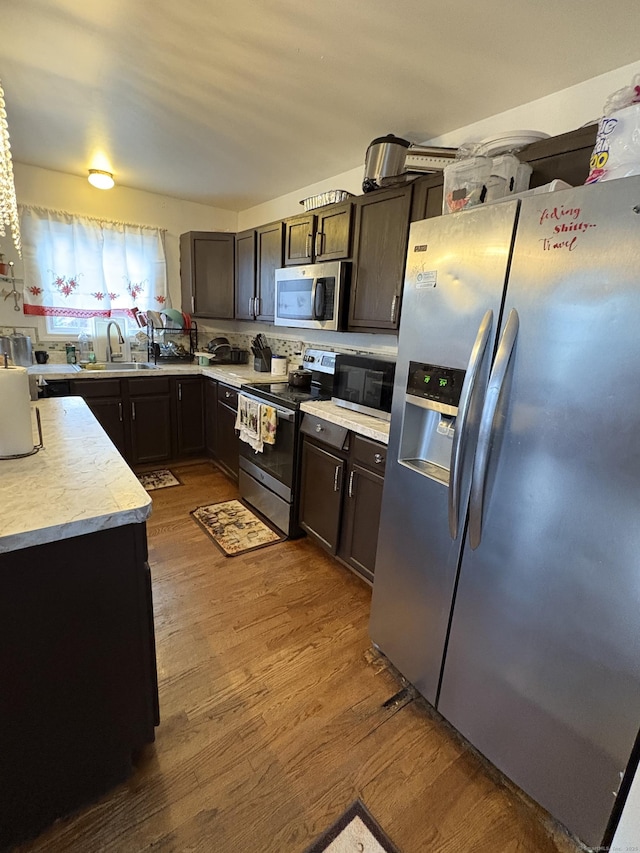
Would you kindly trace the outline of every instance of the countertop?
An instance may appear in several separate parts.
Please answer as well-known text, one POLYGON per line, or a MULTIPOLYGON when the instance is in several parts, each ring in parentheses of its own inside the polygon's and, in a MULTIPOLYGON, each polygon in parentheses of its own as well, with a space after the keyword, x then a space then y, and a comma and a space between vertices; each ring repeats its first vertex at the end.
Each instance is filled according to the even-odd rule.
MULTIPOLYGON (((97 381, 109 378, 132 378, 174 375, 202 375, 238 388, 246 383, 282 381, 282 377, 266 372, 257 372, 248 364, 215 365, 201 366, 192 363, 187 365, 175 364, 163 365, 147 370, 83 370, 74 365, 34 365, 28 369, 29 374, 41 375, 46 379, 88 379, 97 381)), ((369 438, 387 444, 389 436, 389 422, 340 407, 329 401, 302 403, 301 411, 310 413, 369 438)))
POLYGON ((159 365, 147 370, 99 370, 83 369, 76 365, 59 364, 33 365, 27 369, 30 375, 43 376, 44 380, 53 379, 86 379, 97 380, 111 378, 132 378, 175 375, 203 375, 239 388, 242 384, 252 382, 269 382, 274 380, 274 376, 267 372, 257 372, 248 364, 239 364, 200 366, 194 363, 184 365, 180 364, 159 365))
POLYGON ((329 401, 320 401, 318 402, 309 402, 301 404, 301 410, 348 429, 356 433, 388 445, 390 424, 386 421, 341 407, 329 401))
POLYGON ((20 459, 0 460, 0 493, 2 497, 2 512, 0 516, 0 553, 3 553, 128 524, 144 522, 151 513, 151 499, 107 436, 81 397, 46 398, 32 405, 34 444, 37 440, 34 410, 37 404, 41 417, 44 447, 36 454, 20 459))

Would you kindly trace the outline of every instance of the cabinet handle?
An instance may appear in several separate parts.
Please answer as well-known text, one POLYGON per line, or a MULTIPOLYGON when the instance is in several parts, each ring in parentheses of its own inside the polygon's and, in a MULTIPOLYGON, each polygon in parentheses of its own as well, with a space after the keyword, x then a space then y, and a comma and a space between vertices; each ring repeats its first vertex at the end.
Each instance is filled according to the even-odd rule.
POLYGON ((252 318, 254 315, 253 310, 253 306, 254 298, 250 296, 248 303, 248 313, 252 318))
POLYGON ((381 464, 384 460, 384 459, 383 455, 379 453, 375 453, 374 456, 374 460, 376 464, 381 464))
POLYGON ((324 429, 324 428, 320 423, 316 424, 315 430, 317 433, 321 433, 324 429))
POLYGON ((135 402, 131 401, 131 412, 132 420, 135 421, 136 419, 136 413, 135 402))
POLYGON ((391 314, 390 318, 391 322, 395 322, 396 316, 395 318, 396 312, 397 298, 397 294, 394 294, 392 301, 391 308, 391 314))
POLYGON ((178 383, 178 399, 181 403, 182 397, 182 384, 180 383, 178 383))
POLYGON ((335 467, 334 478, 334 492, 338 492, 339 490, 339 479, 341 470, 341 466, 339 465, 335 467))
POLYGON ((316 257, 320 255, 322 251, 322 247, 323 237, 324 236, 323 232, 318 231, 315 236, 315 253, 316 257))
POLYGON ((192 294, 191 299, 191 312, 194 313, 195 313, 195 298, 192 294))
POLYGON ((348 488, 348 497, 351 498, 353 497, 353 491, 354 477, 355 471, 352 469, 350 473, 348 488))
POLYGON ((257 297, 254 297, 254 320, 259 315, 260 307, 260 297, 255 296, 257 297))
POLYGON ((119 411, 119 420, 122 424, 123 420, 123 407, 122 402, 120 402, 118 403, 119 411))
POLYGON ((232 395, 232 392, 226 391, 225 392, 225 398, 229 399, 232 395))
POLYGON ((308 234, 306 238, 305 252, 305 256, 309 258, 311 257, 311 245, 312 235, 308 234))

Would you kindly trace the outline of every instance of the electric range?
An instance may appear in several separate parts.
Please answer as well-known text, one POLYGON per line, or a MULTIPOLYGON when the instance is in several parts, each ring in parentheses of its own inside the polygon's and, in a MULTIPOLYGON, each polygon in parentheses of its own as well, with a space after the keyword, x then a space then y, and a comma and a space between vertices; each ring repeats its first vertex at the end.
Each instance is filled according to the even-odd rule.
POLYGON ((330 399, 333 387, 333 375, 335 367, 335 353, 321 350, 307 350, 304 359, 305 367, 312 370, 311 388, 307 391, 290 385, 286 382, 265 382, 247 383, 241 386, 240 394, 259 404, 275 409, 276 417, 275 444, 263 444, 263 451, 256 451, 247 443, 240 441, 239 480, 240 496, 290 538, 303 535, 298 523, 298 506, 300 467, 300 438, 301 404, 309 401, 330 399))

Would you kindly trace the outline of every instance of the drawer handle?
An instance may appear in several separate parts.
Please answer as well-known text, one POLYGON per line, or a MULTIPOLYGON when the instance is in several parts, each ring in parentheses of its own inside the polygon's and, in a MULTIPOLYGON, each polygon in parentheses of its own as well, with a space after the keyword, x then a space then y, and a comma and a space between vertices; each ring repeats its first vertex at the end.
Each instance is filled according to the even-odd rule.
POLYGON ((341 470, 341 466, 339 465, 335 467, 334 478, 334 492, 338 492, 339 490, 339 478, 341 470))
POLYGON ((225 393, 225 398, 230 398, 232 395, 232 393, 227 391, 225 393))
POLYGON ((384 459, 383 455, 379 453, 375 453, 374 456, 374 460, 376 464, 381 464, 384 460, 384 459))
POLYGON ((324 427, 320 424, 316 424, 315 430, 317 433, 321 433, 324 429, 324 427))

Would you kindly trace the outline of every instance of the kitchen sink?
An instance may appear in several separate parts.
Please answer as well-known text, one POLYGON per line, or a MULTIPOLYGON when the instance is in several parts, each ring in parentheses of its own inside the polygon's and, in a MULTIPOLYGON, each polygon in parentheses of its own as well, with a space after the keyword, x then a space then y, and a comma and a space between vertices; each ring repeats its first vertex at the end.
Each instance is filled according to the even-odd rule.
POLYGON ((96 363, 86 368, 88 370, 113 372, 126 371, 130 371, 153 370, 158 369, 157 365, 149 363, 137 362, 105 362, 101 363, 96 363))

